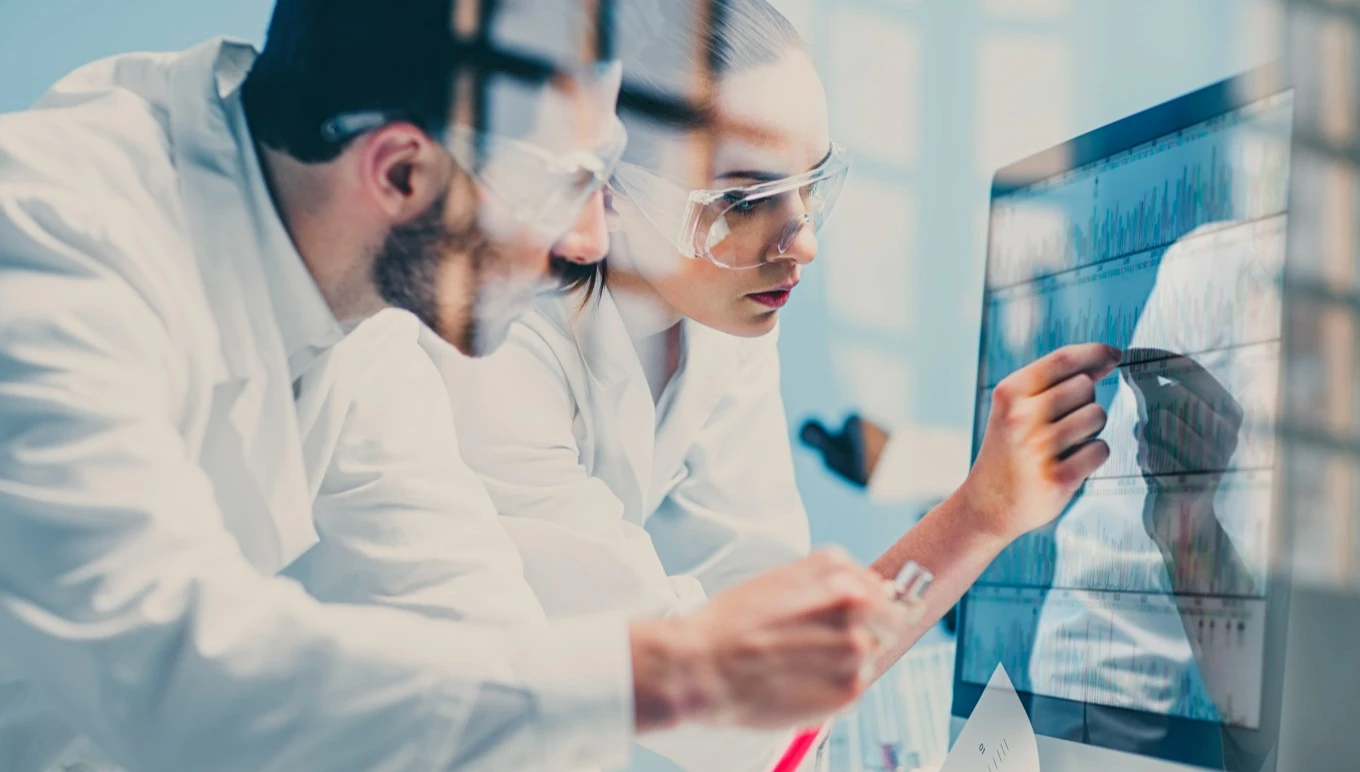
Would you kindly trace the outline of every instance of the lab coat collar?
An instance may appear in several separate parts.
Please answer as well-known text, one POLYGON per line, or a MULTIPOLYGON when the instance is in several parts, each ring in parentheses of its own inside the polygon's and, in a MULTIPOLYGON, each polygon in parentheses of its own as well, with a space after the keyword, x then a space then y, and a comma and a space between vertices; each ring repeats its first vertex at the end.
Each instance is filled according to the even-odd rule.
POLYGON ((592 412, 598 416, 606 436, 618 438, 620 447, 606 449, 605 454, 619 456, 629 472, 626 479, 617 480, 615 493, 623 501, 637 504, 624 509, 641 526, 641 505, 648 497, 652 466, 653 437, 656 415, 651 393, 639 359, 612 294, 603 288, 582 307, 577 294, 558 297, 553 305, 561 323, 570 330, 592 385, 590 398, 592 412))
POLYGON ((611 423, 604 435, 618 438, 637 487, 636 510, 644 517, 656 508, 693 442, 736 377, 740 360, 741 340, 686 319, 682 323, 685 348, 680 367, 662 397, 662 420, 658 426, 657 411, 643 369, 613 294, 605 287, 582 308, 578 295, 558 297, 539 310, 572 335, 596 392, 594 408, 599 420, 611 423))
POLYGON ((255 214, 256 234, 273 309, 289 364, 290 379, 295 381, 323 353, 345 337, 345 330, 333 314, 277 214, 239 100, 230 103, 234 133, 242 150, 244 182, 249 200, 249 209, 255 214))
POLYGON ((673 380, 664 391, 658 408, 661 418, 656 430, 651 491, 646 507, 648 512, 654 511, 680 469, 689 450, 729 389, 740 369, 741 339, 714 330, 690 319, 682 321, 683 356, 673 380))
MULTIPOLYGON (((317 541, 303 467, 285 342, 265 262, 299 259, 289 242, 285 251, 278 235, 283 230, 271 202, 252 196, 250 179, 262 175, 248 133, 238 137, 236 121, 243 120, 239 89, 256 55, 249 45, 218 39, 190 49, 173 69, 169 110, 172 140, 191 246, 200 265, 209 304, 218 323, 225 376, 214 397, 239 436, 223 440, 231 456, 222 466, 241 468, 240 488, 232 494, 263 503, 254 513, 249 506, 235 507, 238 519, 257 517, 263 521, 227 522, 249 559, 263 570, 280 570, 317 541)), ((309 324, 300 323, 300 339, 308 338, 309 324)))
POLYGON ((644 373, 622 315, 612 293, 604 287, 581 306, 579 294, 555 296, 546 305, 558 326, 569 332, 581 354, 587 373, 598 389, 611 389, 640 384, 650 406, 651 400, 644 373))

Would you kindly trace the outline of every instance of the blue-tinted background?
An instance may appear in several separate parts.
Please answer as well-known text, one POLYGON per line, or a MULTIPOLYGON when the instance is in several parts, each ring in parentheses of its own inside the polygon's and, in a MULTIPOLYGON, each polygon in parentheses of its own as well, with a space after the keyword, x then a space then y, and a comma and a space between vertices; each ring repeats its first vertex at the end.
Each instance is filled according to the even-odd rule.
MULTIPOLYGON (((854 173, 823 240, 823 252, 783 317, 784 392, 792 432, 809 415, 835 418, 854 408, 889 426, 925 426, 950 430, 965 448, 971 420, 989 179, 995 167, 1271 58, 1276 53, 1280 10, 1268 0, 775 0, 806 36, 830 93, 834 133, 855 155, 854 173)), ((216 33, 260 41, 272 0, 0 0, 0 111, 23 108, 64 72, 95 58, 132 49, 180 49, 216 33)), ((863 560, 871 560, 909 525, 924 501, 877 507, 824 470, 818 457, 797 449, 797 469, 817 542, 840 542, 863 560)))

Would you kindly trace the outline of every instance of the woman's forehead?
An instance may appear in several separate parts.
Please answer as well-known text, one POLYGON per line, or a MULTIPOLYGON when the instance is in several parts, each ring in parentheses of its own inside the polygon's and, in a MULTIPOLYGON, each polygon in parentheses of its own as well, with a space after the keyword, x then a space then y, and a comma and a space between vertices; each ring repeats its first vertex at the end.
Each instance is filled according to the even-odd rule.
POLYGON ((721 123, 715 142, 715 173, 719 175, 735 171, 777 171, 790 174, 805 171, 824 156, 830 143, 826 99, 820 81, 806 56, 796 52, 773 63, 729 74, 719 86, 718 107, 721 123))

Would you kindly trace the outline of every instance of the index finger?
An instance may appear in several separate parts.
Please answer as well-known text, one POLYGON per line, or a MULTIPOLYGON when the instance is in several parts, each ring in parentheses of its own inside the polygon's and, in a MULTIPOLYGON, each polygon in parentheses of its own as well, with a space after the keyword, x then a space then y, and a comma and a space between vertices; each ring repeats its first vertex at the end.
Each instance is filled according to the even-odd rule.
POLYGON ((1027 396, 1037 395, 1077 374, 1090 373, 1094 381, 1104 377, 1119 364, 1121 356, 1119 349, 1100 343, 1086 343, 1065 346, 1039 359, 1014 373, 1015 385, 1019 392, 1027 396))

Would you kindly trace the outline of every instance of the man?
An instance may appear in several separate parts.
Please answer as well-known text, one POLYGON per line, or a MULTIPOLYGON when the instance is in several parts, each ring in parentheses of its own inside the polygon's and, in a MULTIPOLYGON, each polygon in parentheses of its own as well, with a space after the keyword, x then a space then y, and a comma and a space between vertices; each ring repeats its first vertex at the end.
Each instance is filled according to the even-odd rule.
MULTIPOLYGON (((877 630, 889 629, 897 612, 874 575, 835 555, 823 555, 758 580, 689 617, 642 623, 599 617, 521 631, 491 631, 376 607, 325 605, 274 574, 316 541, 293 381, 353 323, 390 303, 409 309, 451 342, 471 350, 497 308, 514 305, 526 276, 542 272, 553 240, 600 198, 574 175, 535 191, 531 172, 509 191, 491 188, 525 170, 489 167, 463 141, 452 72, 471 61, 454 41, 454 13, 475 3, 280 0, 270 41, 305 30, 307 38, 263 55, 255 86, 243 87, 256 55, 245 46, 215 41, 176 55, 133 55, 90 65, 59 83, 35 110, 0 119, 0 590, 0 767, 18 772, 42 768, 80 730, 117 762, 136 770, 448 769, 558 768, 618 761, 632 734, 687 721, 753 726, 785 726, 833 711, 861 691, 877 630), (309 88, 265 79, 286 51, 303 56, 309 88), (249 107, 256 87, 288 116, 272 126, 249 107), (574 193, 576 207, 532 207, 525 191, 551 203, 574 193), (519 234, 524 223, 543 231, 535 243, 519 234), (488 190, 518 199, 490 207, 488 190)), ((556 76, 548 82, 568 134, 528 135, 554 160, 594 146, 575 80, 556 76)))

